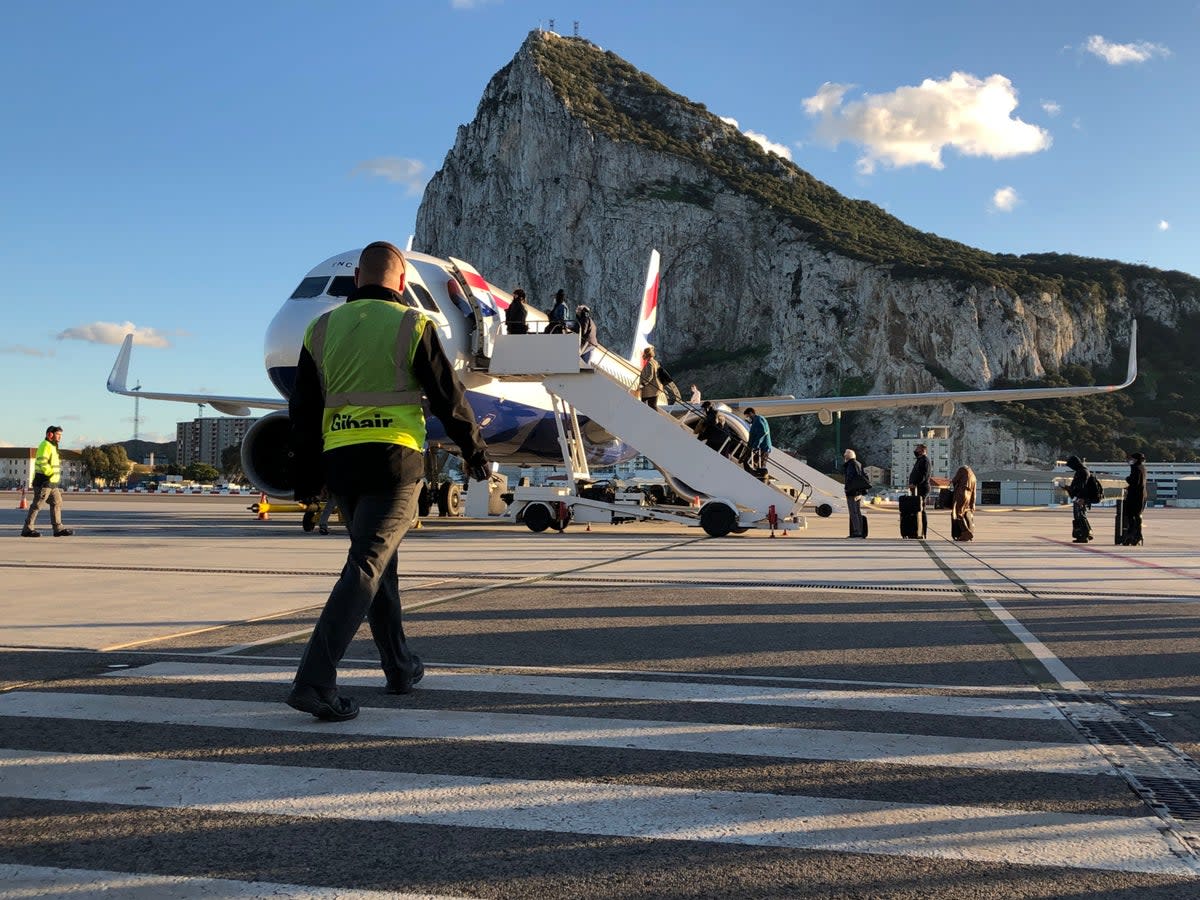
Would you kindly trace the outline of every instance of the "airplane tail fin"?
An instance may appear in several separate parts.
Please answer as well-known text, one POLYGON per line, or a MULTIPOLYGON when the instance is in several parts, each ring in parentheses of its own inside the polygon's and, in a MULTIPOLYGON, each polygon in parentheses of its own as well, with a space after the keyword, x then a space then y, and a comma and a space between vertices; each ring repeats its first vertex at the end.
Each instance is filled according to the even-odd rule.
POLYGON ((651 252, 644 290, 642 295, 638 319, 636 323, 634 339, 629 361, 640 366, 642 350, 650 344, 649 337, 656 325, 660 279, 659 275, 660 253, 656 249, 651 252))

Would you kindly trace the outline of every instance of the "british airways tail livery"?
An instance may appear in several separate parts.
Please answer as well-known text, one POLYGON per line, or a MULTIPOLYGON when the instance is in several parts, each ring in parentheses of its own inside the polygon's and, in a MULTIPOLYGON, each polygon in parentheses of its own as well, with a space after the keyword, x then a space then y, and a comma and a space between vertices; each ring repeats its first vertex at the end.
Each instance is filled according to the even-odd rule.
MULTIPOLYGON (((563 465, 563 454, 553 398, 540 381, 502 380, 488 374, 486 363, 512 295, 490 283, 465 261, 408 251, 404 302, 428 315, 435 323, 444 348, 464 386, 494 461, 519 465, 563 465)), ((248 416, 255 410, 268 410, 248 431, 242 443, 243 472, 257 489, 277 498, 292 496, 287 447, 289 428, 287 400, 295 381, 297 360, 306 328, 314 318, 344 302, 354 287, 354 273, 361 250, 352 250, 330 257, 307 273, 270 322, 264 342, 266 371, 281 397, 267 398, 131 390, 127 385, 133 334, 126 335, 106 384, 110 392, 140 398, 206 404, 229 415, 248 416)), ((958 403, 1056 398, 1115 391, 1131 385, 1136 376, 1136 321, 1131 328, 1129 365, 1126 380, 1117 385, 814 398, 777 397, 712 399, 719 407, 734 411, 751 406, 766 417, 816 413, 824 425, 839 411, 923 405, 937 406, 948 416, 958 403)), ((578 417, 588 465, 598 468, 630 460, 640 452, 582 415, 578 417)), ((660 285, 658 252, 653 250, 640 305, 630 360, 635 366, 656 325, 660 285)), ((428 417, 428 448, 456 451, 436 417, 428 417)), ((547 314, 531 307, 527 318, 531 333, 546 328, 547 314)), ((677 415, 689 411, 671 408, 677 415)), ((656 461, 666 471, 666 461, 656 461)))

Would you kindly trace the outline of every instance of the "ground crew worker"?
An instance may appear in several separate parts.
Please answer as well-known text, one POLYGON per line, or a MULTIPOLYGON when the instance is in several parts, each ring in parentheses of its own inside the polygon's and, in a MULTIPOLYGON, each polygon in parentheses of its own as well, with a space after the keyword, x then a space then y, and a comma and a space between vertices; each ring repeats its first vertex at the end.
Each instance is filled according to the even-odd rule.
POLYGON ((61 463, 58 447, 63 431, 62 426, 52 425, 47 428, 44 439, 37 447, 32 486, 34 490, 34 496, 21 532, 22 537, 41 537, 40 533, 34 527, 38 512, 43 505, 49 505, 54 536, 71 536, 74 530, 63 527, 61 511, 62 497, 59 486, 61 478, 61 463))
POLYGON ((398 547, 416 514, 423 469, 423 453, 426 433, 421 394, 462 452, 465 470, 477 481, 488 478, 486 448, 470 406, 437 337, 436 327, 426 314, 403 304, 406 262, 400 250, 388 242, 375 242, 364 248, 355 271, 355 288, 344 304, 320 316, 308 327, 298 362, 296 385, 289 400, 296 497, 316 497, 325 484, 347 528, 351 543, 345 565, 313 630, 286 702, 294 708, 327 720, 342 721, 358 715, 359 703, 337 693, 337 666, 366 615, 379 653, 389 693, 407 694, 424 673, 423 663, 405 642, 398 582, 398 547))

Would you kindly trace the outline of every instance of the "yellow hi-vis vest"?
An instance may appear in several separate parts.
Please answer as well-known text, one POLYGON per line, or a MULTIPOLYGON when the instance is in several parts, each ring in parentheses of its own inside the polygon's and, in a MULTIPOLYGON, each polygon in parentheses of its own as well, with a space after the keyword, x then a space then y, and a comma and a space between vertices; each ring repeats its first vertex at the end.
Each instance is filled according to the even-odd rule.
POLYGON ((422 451, 426 434, 421 390, 412 371, 415 351, 426 324, 431 321, 426 315, 391 301, 364 299, 351 301, 317 318, 307 329, 304 343, 316 364, 325 398, 323 421, 323 450, 363 443, 391 443, 422 451))
POLYGON ((60 455, 57 447, 50 439, 45 439, 38 445, 35 461, 35 472, 49 477, 49 484, 56 484, 60 483, 61 469, 60 455))

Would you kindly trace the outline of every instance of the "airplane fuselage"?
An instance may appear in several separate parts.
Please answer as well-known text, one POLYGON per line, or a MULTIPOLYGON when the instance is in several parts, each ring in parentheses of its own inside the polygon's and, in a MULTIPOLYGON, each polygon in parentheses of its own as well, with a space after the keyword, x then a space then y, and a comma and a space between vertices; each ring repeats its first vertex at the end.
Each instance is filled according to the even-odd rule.
MULTIPOLYGON (((473 367, 476 321, 485 326, 507 306, 508 295, 491 286, 493 305, 472 295, 450 262, 424 254, 407 251, 408 268, 405 301, 435 321, 441 343, 462 381, 493 460, 518 465, 554 465, 563 462, 550 396, 539 383, 507 382, 491 378, 473 367)), ((278 310, 267 330, 264 349, 267 375, 282 397, 289 398, 295 382, 297 361, 308 324, 323 313, 343 303, 354 287, 353 276, 360 250, 335 255, 312 269, 278 310)), ((623 462, 637 456, 637 450, 617 440, 586 417, 580 417, 589 464, 601 466, 623 462)), ((428 446, 453 449, 439 420, 427 417, 428 446)), ((545 321, 545 314, 530 308, 529 322, 545 321)))

